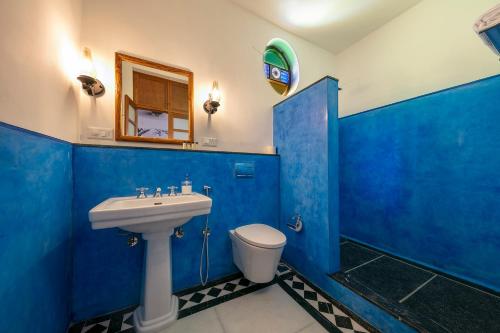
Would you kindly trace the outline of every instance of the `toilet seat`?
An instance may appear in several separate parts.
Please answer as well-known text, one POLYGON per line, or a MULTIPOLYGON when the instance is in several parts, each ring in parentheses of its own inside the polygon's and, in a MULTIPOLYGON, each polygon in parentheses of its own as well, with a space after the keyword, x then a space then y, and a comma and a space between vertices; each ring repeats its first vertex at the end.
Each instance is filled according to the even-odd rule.
POLYGON ((263 248, 272 249, 283 247, 286 243, 286 236, 280 231, 274 228, 264 224, 251 224, 236 228, 235 231, 236 236, 246 243, 259 247, 263 248))

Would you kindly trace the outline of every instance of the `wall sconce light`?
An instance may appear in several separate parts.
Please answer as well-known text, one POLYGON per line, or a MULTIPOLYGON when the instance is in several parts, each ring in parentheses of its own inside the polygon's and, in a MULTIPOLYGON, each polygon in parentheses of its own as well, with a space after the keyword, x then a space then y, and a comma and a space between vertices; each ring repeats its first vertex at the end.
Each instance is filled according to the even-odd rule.
POLYGON ((209 98, 203 105, 205 111, 210 115, 215 113, 220 105, 220 92, 218 86, 218 82, 214 80, 211 92, 209 94, 209 98))
POLYGON ((88 95, 93 96, 101 96, 106 91, 103 85, 96 77, 96 73, 92 58, 91 52, 89 48, 83 48, 83 57, 81 67, 81 74, 77 78, 82 84, 82 89, 86 91, 88 95))

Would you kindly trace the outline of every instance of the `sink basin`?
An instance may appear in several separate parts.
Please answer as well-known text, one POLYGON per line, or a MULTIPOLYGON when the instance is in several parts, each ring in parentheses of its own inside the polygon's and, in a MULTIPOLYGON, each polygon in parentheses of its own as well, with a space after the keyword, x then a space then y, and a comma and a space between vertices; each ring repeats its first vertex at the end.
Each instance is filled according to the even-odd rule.
POLYGON ((166 196, 156 198, 145 198, 139 199, 135 197, 118 197, 107 199, 89 211, 89 218, 92 224, 92 229, 101 229, 105 228, 118 227, 127 231, 138 233, 145 233, 167 231, 183 224, 190 220, 193 216, 205 215, 209 213, 211 208, 212 200, 206 196, 196 193, 190 195, 166 196))
POLYGON ((142 238, 147 241, 143 282, 143 290, 141 304, 134 312, 134 320, 136 333, 155 333, 161 331, 177 319, 178 305, 178 298, 172 295, 171 244, 171 238, 174 228, 187 223, 192 217, 209 214, 211 210, 212 200, 208 197, 195 192, 191 195, 167 196, 156 198, 118 197, 107 199, 89 211, 89 219, 93 229, 101 229, 117 227, 128 231, 142 234, 142 238))

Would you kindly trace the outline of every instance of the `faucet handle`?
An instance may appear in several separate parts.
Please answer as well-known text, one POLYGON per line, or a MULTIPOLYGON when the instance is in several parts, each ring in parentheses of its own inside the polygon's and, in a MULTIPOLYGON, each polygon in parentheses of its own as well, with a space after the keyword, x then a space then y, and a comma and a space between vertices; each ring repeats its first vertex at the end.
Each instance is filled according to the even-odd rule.
POLYGON ((170 191, 168 195, 171 196, 173 196, 177 195, 176 190, 179 188, 176 186, 170 186, 166 188, 170 191))
POLYGON ((146 191, 147 191, 150 189, 146 187, 138 187, 140 188, 136 188, 137 194, 137 198, 147 198, 147 196, 146 191))
POLYGON ((204 185, 203 188, 204 192, 205 190, 205 195, 208 196, 209 196, 209 194, 212 189, 212 187, 207 185, 204 185))

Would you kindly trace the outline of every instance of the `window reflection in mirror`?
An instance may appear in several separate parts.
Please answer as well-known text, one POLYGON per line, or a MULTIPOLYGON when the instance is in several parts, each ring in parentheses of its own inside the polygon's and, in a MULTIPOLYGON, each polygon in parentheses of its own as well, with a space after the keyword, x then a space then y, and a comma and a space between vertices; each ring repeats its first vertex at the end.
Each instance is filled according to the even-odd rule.
POLYGON ((151 62, 146 60, 117 53, 116 57, 117 95, 116 99, 117 125, 117 140, 154 142, 163 143, 174 143, 193 142, 193 129, 192 98, 193 76, 192 72, 173 67, 151 62))

